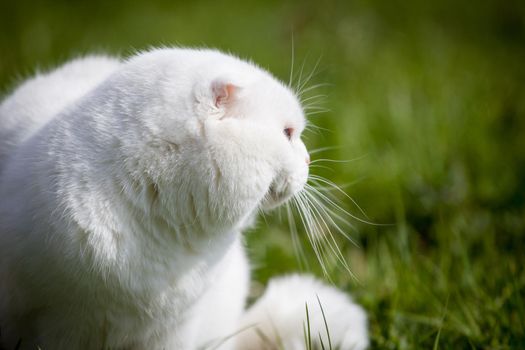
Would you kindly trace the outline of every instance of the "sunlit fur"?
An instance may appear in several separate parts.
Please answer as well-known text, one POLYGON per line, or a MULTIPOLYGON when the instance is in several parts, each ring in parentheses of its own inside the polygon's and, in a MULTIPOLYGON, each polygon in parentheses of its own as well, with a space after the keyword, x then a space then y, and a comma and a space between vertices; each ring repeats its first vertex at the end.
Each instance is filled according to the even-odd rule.
MULTIPOLYGON (((317 188, 308 186, 308 154, 300 137, 307 124, 298 94, 255 65, 213 50, 159 49, 139 54, 127 60, 95 56, 77 59, 49 73, 37 75, 22 85, 0 105, 0 324, 4 345, 12 349, 21 339, 20 348, 65 349, 192 349, 214 343, 222 349, 242 348, 234 336, 224 342, 224 337, 239 331, 243 324, 243 310, 249 282, 249 269, 240 234, 259 209, 269 210, 293 198, 318 254, 323 254, 317 239, 324 236, 340 208, 317 188), (282 131, 287 127, 295 130, 291 136, 282 131)), ((333 333, 334 345, 347 339, 360 339, 355 348, 366 347, 366 321, 359 306, 356 312, 330 321, 346 325, 333 333), (357 319, 361 327, 350 327, 357 319)), ((284 282, 279 284, 290 293, 300 284, 311 297, 321 288, 330 288, 328 295, 343 295, 335 289, 316 283, 284 282)), ((328 309, 352 306, 350 299, 329 297, 323 301, 328 309)), ((330 234, 324 241, 343 262, 344 258, 330 234)), ((293 339, 301 329, 294 329, 281 337, 293 339)), ((322 184, 324 179, 312 177, 312 181, 322 184)))

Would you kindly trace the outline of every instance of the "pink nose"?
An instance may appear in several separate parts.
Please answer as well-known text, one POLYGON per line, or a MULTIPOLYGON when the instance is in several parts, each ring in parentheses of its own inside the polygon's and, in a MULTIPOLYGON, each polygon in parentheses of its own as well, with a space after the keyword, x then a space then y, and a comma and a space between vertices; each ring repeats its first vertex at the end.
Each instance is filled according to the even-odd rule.
POLYGON ((308 154, 305 158, 305 161, 308 166, 310 163, 310 157, 308 154))

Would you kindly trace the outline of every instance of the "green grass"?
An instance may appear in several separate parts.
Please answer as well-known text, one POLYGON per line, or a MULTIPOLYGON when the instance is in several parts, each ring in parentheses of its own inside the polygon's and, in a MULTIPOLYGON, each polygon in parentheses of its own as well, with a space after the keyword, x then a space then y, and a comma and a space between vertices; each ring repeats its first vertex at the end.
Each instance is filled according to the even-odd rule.
MULTIPOLYGON (((340 239, 340 245, 358 282, 336 264, 327 264, 334 283, 347 289, 369 312, 372 347, 383 349, 525 349, 525 26, 525 6, 519 1, 485 1, 478 3, 395 1, 316 2, 240 1, 187 2, 166 1, 154 3, 117 0, 72 4, 68 2, 14 1, 0 3, 0 90, 6 91, 37 67, 49 67, 82 53, 100 51, 125 54, 154 45, 214 46, 248 57, 286 81, 289 74, 293 36, 296 72, 304 61, 308 72, 320 56, 320 64, 312 83, 329 83, 317 91, 327 95, 323 105, 331 111, 310 118, 316 124, 331 131, 306 134, 306 142, 311 149, 328 146, 338 146, 312 157, 354 161, 324 164, 332 169, 312 168, 316 173, 344 186, 346 192, 359 203, 373 222, 388 225, 376 226, 353 221, 355 229, 348 231, 357 244, 340 239)), ((271 276, 301 269, 321 275, 321 269, 306 241, 302 243, 309 267, 301 266, 293 249, 287 222, 272 214, 248 235, 249 250, 255 265, 254 278, 264 284, 271 276)), ((361 214, 347 197, 338 197, 355 216, 361 214)))

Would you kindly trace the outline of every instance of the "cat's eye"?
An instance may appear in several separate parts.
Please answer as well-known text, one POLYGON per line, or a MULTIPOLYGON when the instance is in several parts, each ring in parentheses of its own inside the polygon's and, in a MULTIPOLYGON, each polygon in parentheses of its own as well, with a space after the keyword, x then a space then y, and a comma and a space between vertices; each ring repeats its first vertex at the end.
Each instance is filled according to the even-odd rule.
POLYGON ((291 140, 294 130, 293 128, 285 128, 284 131, 284 133, 289 140, 291 140))

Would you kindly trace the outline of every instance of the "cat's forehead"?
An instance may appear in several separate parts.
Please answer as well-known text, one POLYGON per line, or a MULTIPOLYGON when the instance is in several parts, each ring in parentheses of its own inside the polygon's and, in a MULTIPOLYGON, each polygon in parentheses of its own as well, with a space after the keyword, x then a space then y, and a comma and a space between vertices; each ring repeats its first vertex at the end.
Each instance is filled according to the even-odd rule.
POLYGON ((241 87, 246 89, 246 95, 250 101, 249 105, 254 109, 251 111, 253 115, 258 115, 266 121, 272 120, 287 124, 297 128, 303 128, 305 124, 305 119, 302 107, 297 96, 291 88, 283 83, 268 71, 258 66, 252 62, 249 62, 232 57, 227 57, 228 63, 228 68, 236 67, 232 70, 227 75, 235 77, 241 87))
POLYGON ((298 98, 292 90, 271 76, 264 79, 255 89, 254 87, 255 92, 252 98, 257 100, 257 104, 265 114, 264 117, 265 120, 272 119, 292 127, 303 128, 305 124, 305 120, 304 113, 298 98))

